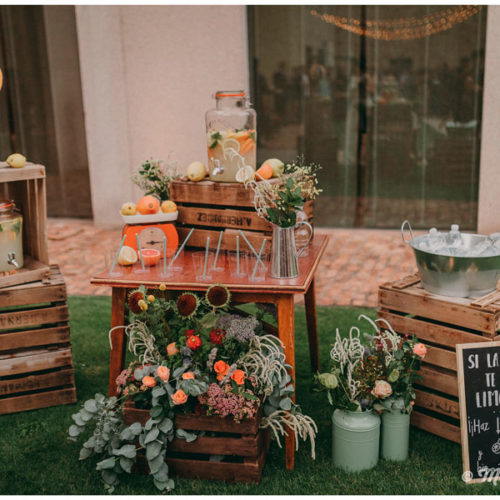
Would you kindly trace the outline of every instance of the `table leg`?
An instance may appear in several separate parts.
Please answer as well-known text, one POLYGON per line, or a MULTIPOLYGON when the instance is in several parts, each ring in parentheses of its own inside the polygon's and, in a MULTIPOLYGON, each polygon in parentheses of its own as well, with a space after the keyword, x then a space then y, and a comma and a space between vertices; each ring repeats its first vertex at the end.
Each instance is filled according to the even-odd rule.
POLYGON ((318 344, 317 321, 316 307, 315 290, 315 281, 313 279, 305 295, 305 306, 307 325, 311 366, 312 372, 315 373, 319 370, 319 351, 318 344))
MULTIPOLYGON (((277 301, 278 325, 278 333, 279 339, 283 342, 286 361, 292 368, 288 371, 293 380, 293 384, 295 388, 295 341, 294 318, 294 294, 280 295, 277 301)), ((293 431, 287 427, 288 434, 285 438, 286 468, 291 471, 294 467, 294 460, 295 438, 293 431)), ((293 399, 295 400, 295 394, 293 399)))
MULTIPOLYGON (((109 395, 112 396, 116 395, 116 378, 123 369, 124 365, 126 349, 126 341, 123 329, 118 328, 111 333, 110 367, 109 372, 109 395)), ((112 294, 111 328, 119 326, 125 325, 125 305, 127 293, 127 288, 112 287, 112 294)))

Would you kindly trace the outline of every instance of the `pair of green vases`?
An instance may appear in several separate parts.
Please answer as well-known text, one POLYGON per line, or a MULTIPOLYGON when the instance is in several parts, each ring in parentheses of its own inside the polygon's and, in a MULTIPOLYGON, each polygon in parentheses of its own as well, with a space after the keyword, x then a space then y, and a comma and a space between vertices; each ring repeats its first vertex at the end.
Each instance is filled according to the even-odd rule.
POLYGON ((387 460, 402 461, 408 459, 410 415, 402 412, 398 409, 383 412, 382 417, 371 411, 357 412, 336 409, 333 414, 332 419, 333 428, 332 435, 332 449, 334 465, 351 472, 356 472, 373 468, 377 464, 379 457, 387 460))

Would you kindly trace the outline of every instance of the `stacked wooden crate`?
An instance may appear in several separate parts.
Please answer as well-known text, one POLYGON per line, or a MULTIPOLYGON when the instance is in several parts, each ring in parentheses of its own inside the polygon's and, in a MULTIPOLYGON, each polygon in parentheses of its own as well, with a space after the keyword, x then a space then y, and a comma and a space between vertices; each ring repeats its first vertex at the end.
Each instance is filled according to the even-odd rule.
MULTIPOLYGON (((182 180, 174 180, 171 185, 171 199, 177 204, 179 213, 177 227, 181 242, 186 237, 192 227, 196 228, 189 240, 187 248, 205 248, 207 237, 210 237, 210 247, 215 248, 218 243, 220 231, 224 231, 221 245, 221 249, 236 250, 236 237, 241 229, 254 248, 259 248, 263 239, 271 240, 272 234, 272 225, 257 214, 254 207, 254 197, 253 190, 240 183, 225 183, 209 181, 194 182, 182 180)), ((304 211, 307 215, 310 223, 313 218, 313 202, 307 202, 304 206, 304 211)), ((281 182, 278 178, 269 182, 281 182)))
POLYGON ((68 403, 72 403, 76 401, 68 312, 65 283, 57 266, 51 266, 49 276, 42 281, 0 289, 0 414, 5 414, 68 403))
POLYGON ((49 260, 47 247, 46 226, 46 179, 44 166, 35 164, 28 164, 22 168, 7 168, 5 163, 0 163, 0 199, 12 199, 23 216, 23 241, 24 267, 12 273, 2 275, 0 272, 0 287, 8 286, 40 280, 49 273, 49 260))
POLYGON ((46 226, 46 203, 45 168, 41 165, 30 164, 18 169, 5 167, 5 163, 0 163, 0 198, 12 199, 23 216, 23 244, 24 266, 16 271, 0 274, 0 414, 5 414, 74 402, 76 398, 68 313, 66 287, 58 266, 49 266, 46 226))
POLYGON ((460 444, 460 430, 457 373, 455 345, 464 343, 491 342, 500 339, 497 332, 500 328, 500 291, 495 291, 484 297, 477 299, 454 298, 435 295, 428 292, 423 288, 418 274, 395 282, 382 285, 379 289, 379 306, 378 317, 386 319, 399 334, 415 335, 429 348, 421 370, 423 380, 417 385, 415 406, 411 419, 413 425, 460 444))

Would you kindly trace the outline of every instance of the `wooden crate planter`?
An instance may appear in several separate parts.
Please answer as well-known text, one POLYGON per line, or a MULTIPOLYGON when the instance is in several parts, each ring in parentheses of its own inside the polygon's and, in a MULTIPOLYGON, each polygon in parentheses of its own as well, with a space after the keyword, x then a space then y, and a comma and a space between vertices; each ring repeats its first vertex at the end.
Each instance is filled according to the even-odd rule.
MULTIPOLYGON (((200 436, 194 441, 189 443, 182 439, 176 438, 169 444, 166 461, 169 466, 177 476, 194 479, 204 479, 234 482, 259 483, 263 469, 269 444, 269 432, 259 429, 260 417, 253 419, 247 419, 238 424, 231 418, 222 418, 214 416, 182 415, 175 416, 175 427, 191 431, 202 431, 215 433, 215 436, 200 436), (209 455, 225 455, 223 462, 210 462, 209 455)), ((149 418, 149 410, 136 409, 132 404, 126 403, 124 410, 124 421, 128 425, 139 421, 143 426, 149 418)), ((137 472, 148 473, 149 469, 144 455, 139 455, 136 467, 137 472)))
POLYGON ((76 402, 73 367, 65 283, 57 266, 51 266, 49 276, 44 281, 0 289, 0 414, 5 414, 63 404, 76 402))
POLYGON ((22 168, 6 168, 4 162, 0 162, 0 198, 13 199, 18 209, 23 213, 23 241, 24 267, 11 273, 0 273, 0 288, 40 280, 49 274, 49 262, 47 246, 46 223, 46 200, 45 167, 41 165, 29 164, 22 168))
POLYGON ((500 290, 478 299, 466 299, 440 296, 429 293, 421 285, 419 275, 415 274, 402 280, 380 286, 378 300, 378 317, 386 319, 399 334, 415 335, 429 348, 420 372, 424 379, 416 387, 416 401, 411 420, 415 426, 460 444, 460 430, 456 357, 455 346, 461 343, 488 342, 499 340, 498 331, 500 327, 500 290))
MULTIPOLYGON (((251 188, 245 188, 241 183, 224 183, 209 181, 193 182, 182 180, 174 180, 171 185, 171 198, 178 206, 179 215, 177 222, 177 227, 181 241, 186 237, 192 227, 196 228, 187 245, 190 248, 205 248, 206 240, 210 236, 210 247, 216 248, 220 232, 224 231, 221 245, 222 249, 236 250, 236 237, 241 229, 254 248, 259 248, 263 239, 271 240, 272 234, 272 227, 270 223, 257 215, 253 203, 254 196, 251 188)), ((313 219, 313 201, 304 204, 304 209, 311 223, 313 219)), ((245 242, 241 241, 241 248, 245 247, 245 242)), ((277 179, 270 182, 278 182, 277 179)))

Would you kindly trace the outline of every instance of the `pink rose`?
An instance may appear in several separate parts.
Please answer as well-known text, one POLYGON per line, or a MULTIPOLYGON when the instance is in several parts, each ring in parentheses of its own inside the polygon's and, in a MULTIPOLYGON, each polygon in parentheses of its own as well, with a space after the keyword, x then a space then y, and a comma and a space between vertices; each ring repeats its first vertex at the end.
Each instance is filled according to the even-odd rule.
POLYGON ((413 351, 415 355, 422 357, 420 358, 424 358, 427 352, 427 349, 425 345, 421 343, 417 343, 413 348, 413 351))
POLYGON ((372 391, 372 394, 376 397, 382 399, 384 399, 392 394, 392 390, 391 386, 387 381, 381 380, 377 380, 374 385, 374 387, 372 391))
POLYGON ((169 379, 170 374, 170 370, 168 367, 164 366, 159 366, 157 370, 157 374, 159 378, 165 382, 167 382, 169 379))

